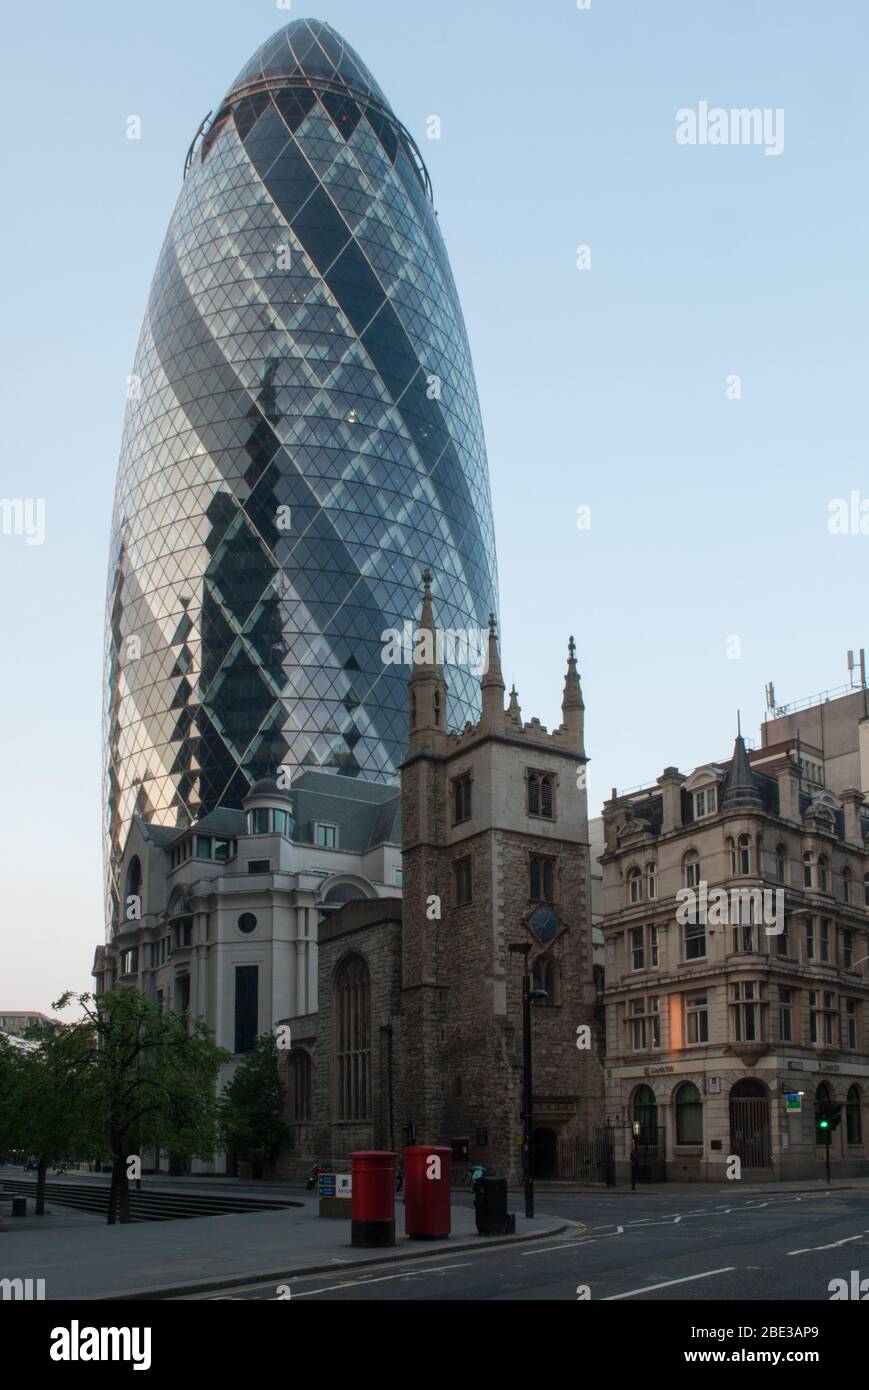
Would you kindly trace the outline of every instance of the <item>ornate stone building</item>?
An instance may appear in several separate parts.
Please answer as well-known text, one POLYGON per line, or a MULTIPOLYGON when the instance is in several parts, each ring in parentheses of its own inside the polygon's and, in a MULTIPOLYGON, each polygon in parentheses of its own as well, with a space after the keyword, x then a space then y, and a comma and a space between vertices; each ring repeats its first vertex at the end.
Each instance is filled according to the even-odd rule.
MULTIPOLYGON (((294 1022, 289 1087, 294 1140, 287 1157, 290 1172, 318 1158, 340 1159, 357 1147, 399 1147, 408 1139, 451 1144, 458 1167, 481 1160, 515 1182, 521 1175, 522 994, 524 957, 510 946, 526 946, 534 986, 544 993, 532 1010, 536 1168, 539 1176, 553 1175, 558 1141, 587 1138, 602 1119, 603 1082, 595 1035, 583 704, 572 639, 559 728, 550 733, 536 720, 523 722, 514 688, 507 704, 494 625, 491 621, 480 721, 457 732, 447 729, 448 687, 436 658, 414 665, 409 681, 409 749, 401 770, 403 902, 350 903, 319 929, 319 1015, 294 1022)), ((428 573, 418 631, 436 631, 428 573)))
MULTIPOLYGON (((253 785, 240 810, 221 806, 182 831, 151 825, 137 816, 133 822, 121 857, 124 917, 113 924, 107 944, 97 947, 93 968, 97 993, 123 983, 137 987, 168 1008, 204 1019, 221 1045, 234 1055, 219 1081, 222 1086, 259 1035, 272 1031, 278 1020, 317 1016, 318 950, 331 917, 350 902, 394 901, 401 891, 399 792, 395 787, 310 770, 300 773, 285 790, 271 777, 253 785)), ((306 1085, 304 1058, 296 1053, 291 1067, 295 1089, 306 1085)), ((193 1161, 195 1171, 225 1171, 225 1155, 212 1162, 193 1161)), ((150 1154, 148 1165, 169 1162, 150 1154)))
MULTIPOLYGON (((357 1148, 399 1148, 408 1140, 451 1143, 459 1168, 480 1160, 516 1182, 522 1163, 522 995, 525 958, 537 1001, 532 1009, 536 1172, 554 1177, 563 1141, 588 1139, 603 1120, 603 1079, 592 937, 583 705, 573 641, 564 686, 561 725, 550 734, 537 719, 523 722, 515 688, 506 704, 494 619, 490 621, 480 720, 458 732, 448 728, 449 690, 433 641, 430 660, 412 665, 408 683, 408 751, 401 770, 401 789, 309 770, 283 789, 270 777, 255 783, 239 810, 221 806, 187 829, 171 830, 135 818, 121 858, 124 913, 93 962, 97 990, 127 982, 171 1007, 203 1018, 233 1056, 221 1084, 260 1035, 288 1023, 291 1034, 284 1064, 291 1135, 278 1171, 297 1178, 317 1160, 339 1160, 357 1148)), ((428 571, 418 632, 436 633, 428 571)))
POLYGON ((740 735, 730 761, 699 766, 689 777, 668 766, 653 786, 606 802, 603 868, 606 957, 606 1110, 617 1131, 618 1172, 627 1174, 632 1130, 637 1129, 638 1156, 647 1172, 681 1179, 722 1179, 730 1156, 739 1157, 744 1177, 816 1177, 822 1172, 824 1148, 817 1141, 815 1105, 826 1100, 842 1103, 842 1122, 832 1137, 832 1162, 841 1176, 869 1171, 865 1138, 869 1115, 869 817, 860 790, 845 788, 836 795, 823 788, 823 752, 792 737, 749 754, 740 735))

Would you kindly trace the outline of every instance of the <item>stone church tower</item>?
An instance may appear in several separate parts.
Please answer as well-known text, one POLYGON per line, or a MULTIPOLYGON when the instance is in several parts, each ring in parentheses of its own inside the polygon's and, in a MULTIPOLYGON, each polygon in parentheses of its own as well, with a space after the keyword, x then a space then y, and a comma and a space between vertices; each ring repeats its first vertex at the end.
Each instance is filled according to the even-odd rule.
MULTIPOLYGON (((452 1142, 457 1163, 482 1161, 516 1182, 521 1176, 522 1014, 523 955, 510 952, 511 945, 528 944, 533 985, 547 993, 532 1009, 535 1129, 537 1148, 553 1150, 557 1138, 587 1138, 603 1116, 603 1080, 595 1032, 583 703, 572 637, 562 703, 563 723, 550 734, 536 719, 524 724, 514 688, 507 707, 494 619, 490 618, 487 670, 482 680, 482 712, 478 724, 453 733, 446 728, 447 688, 434 640, 409 679, 409 747, 401 772, 403 880, 400 1051, 396 1080, 396 1116, 399 1126, 413 1125, 417 1142, 452 1142)), ((429 573, 425 574, 419 633, 436 633, 429 573)))

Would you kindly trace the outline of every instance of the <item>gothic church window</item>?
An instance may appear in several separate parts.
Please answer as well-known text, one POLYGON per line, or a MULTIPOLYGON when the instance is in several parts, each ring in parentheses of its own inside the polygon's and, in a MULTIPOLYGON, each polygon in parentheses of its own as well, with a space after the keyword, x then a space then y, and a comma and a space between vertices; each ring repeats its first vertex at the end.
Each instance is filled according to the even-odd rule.
POLYGON ((334 1004, 336 1065, 337 1120, 369 1119, 371 1090, 370 1069, 370 978, 367 966, 362 958, 354 955, 345 960, 336 974, 334 988, 334 1004))

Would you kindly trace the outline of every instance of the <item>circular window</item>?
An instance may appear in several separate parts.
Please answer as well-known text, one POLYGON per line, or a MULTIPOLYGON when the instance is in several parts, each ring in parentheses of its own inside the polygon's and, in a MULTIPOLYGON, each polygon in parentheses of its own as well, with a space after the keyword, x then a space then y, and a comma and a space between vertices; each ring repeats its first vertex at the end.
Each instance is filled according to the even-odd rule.
POLYGON ((238 920, 238 929, 245 934, 249 934, 255 931, 257 923, 256 917, 251 913, 242 913, 238 920))

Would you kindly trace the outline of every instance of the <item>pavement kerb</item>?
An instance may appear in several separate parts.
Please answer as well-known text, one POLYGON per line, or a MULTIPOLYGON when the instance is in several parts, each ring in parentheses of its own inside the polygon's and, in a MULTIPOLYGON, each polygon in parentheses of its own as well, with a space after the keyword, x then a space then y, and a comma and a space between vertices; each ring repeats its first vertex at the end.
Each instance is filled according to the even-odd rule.
POLYGON ((359 1260, 351 1260, 342 1266, 318 1263, 288 1270, 286 1266, 270 1271, 241 1271, 234 1275, 211 1280, 193 1280, 171 1285, 152 1286, 123 1292, 82 1295, 81 1301, 154 1301, 199 1293, 216 1292, 246 1284, 274 1282, 278 1284, 302 1276, 314 1274, 347 1274, 357 1270, 406 1261, 528 1242, 559 1235, 570 1227, 578 1227, 581 1223, 560 1221, 541 1231, 468 1241, 464 1239, 455 1243, 393 1248, 386 1254, 359 1260))

